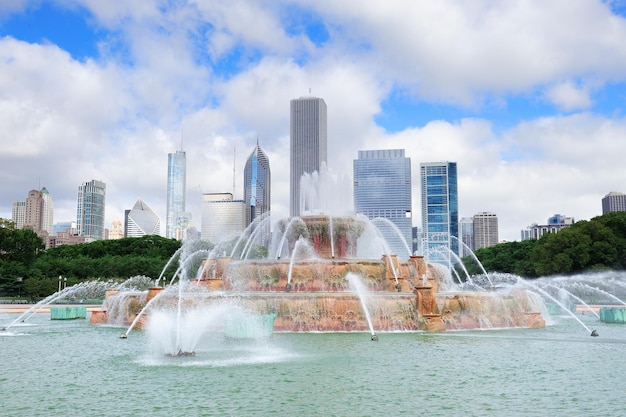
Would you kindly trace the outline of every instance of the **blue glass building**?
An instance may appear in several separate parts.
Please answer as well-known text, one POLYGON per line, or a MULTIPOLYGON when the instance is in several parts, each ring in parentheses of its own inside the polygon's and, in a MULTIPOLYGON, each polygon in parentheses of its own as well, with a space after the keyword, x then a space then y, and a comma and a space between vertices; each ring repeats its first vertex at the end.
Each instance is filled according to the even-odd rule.
POLYGON ((83 184, 78 187, 77 209, 77 235, 84 236, 94 240, 104 240, 105 199, 106 191, 106 184, 100 181, 93 180, 83 184))
POLYGON ((244 200, 246 208, 245 217, 245 228, 257 219, 263 224, 256 224, 263 228, 260 238, 261 244, 266 245, 269 243, 270 235, 270 222, 261 220, 263 215, 269 215, 271 199, 271 172, 268 158, 262 150, 257 141, 257 145, 248 158, 244 170, 244 200))
POLYGON ((182 239, 183 233, 189 224, 191 215, 185 212, 186 186, 186 155, 184 151, 179 150, 174 153, 168 153, 167 197, 166 216, 166 238, 182 239))
POLYGON ((353 162, 354 178, 354 205, 356 213, 366 215, 370 220, 379 219, 385 219, 395 225, 397 231, 385 221, 376 222, 389 246, 390 251, 402 259, 407 259, 412 253, 412 220, 411 197, 411 167, 410 158, 406 157, 404 149, 393 149, 391 150, 371 150, 359 151, 358 158, 353 162))
POLYGON ((442 263, 450 266, 455 263, 453 253, 457 256, 459 255, 459 226, 457 180, 457 166, 455 162, 432 162, 420 164, 420 174, 422 194, 422 248, 424 256, 430 261, 442 263))

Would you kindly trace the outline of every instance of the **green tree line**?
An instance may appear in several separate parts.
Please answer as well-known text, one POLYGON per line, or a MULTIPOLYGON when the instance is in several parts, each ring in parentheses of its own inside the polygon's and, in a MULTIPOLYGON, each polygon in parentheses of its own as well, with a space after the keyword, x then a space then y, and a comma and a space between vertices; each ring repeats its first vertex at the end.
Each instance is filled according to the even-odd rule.
MULTIPOLYGON (((503 243, 490 247, 476 250, 475 254, 487 272, 497 272, 510 273, 529 278, 553 275, 567 275, 590 271, 626 269, 626 212, 613 212, 577 223, 556 233, 544 234, 540 239, 503 243)), ((472 257, 464 257, 463 262, 469 274, 478 274, 483 272, 472 257)))
MULTIPOLYGON (((0 297, 14 297, 19 295, 30 298, 45 297, 57 291, 59 276, 70 286, 83 281, 97 279, 122 281, 134 276, 141 275, 158 278, 166 264, 181 246, 181 242, 174 239, 168 239, 154 235, 137 238, 126 238, 115 240, 104 240, 74 245, 65 245, 45 250, 43 242, 32 230, 23 230, 15 229, 12 222, 0 218, 0 297)), ((173 276, 178 263, 174 261, 165 273, 169 277, 173 276)))

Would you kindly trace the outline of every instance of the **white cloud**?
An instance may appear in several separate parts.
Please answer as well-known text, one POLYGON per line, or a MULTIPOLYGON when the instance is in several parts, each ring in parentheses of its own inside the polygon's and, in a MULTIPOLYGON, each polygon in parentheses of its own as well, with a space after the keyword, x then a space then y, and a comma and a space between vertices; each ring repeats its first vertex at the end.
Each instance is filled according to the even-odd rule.
POLYGON ((243 165, 258 136, 272 166, 272 207, 277 216, 287 216, 289 181, 289 100, 308 94, 323 97, 328 104, 329 166, 338 175, 351 174, 353 160, 361 149, 403 148, 412 160, 414 225, 420 225, 419 162, 445 160, 456 161, 459 169, 459 203, 462 217, 489 210, 499 214, 502 239, 519 239, 519 229, 559 212, 582 220, 600 213, 600 199, 611 190, 621 191, 626 173, 620 158, 625 152, 626 120, 594 114, 595 96, 613 81, 621 81, 626 67, 625 20, 612 15, 602 2, 402 2, 364 2, 359 8, 337 1, 295 2, 319 14, 331 37, 317 48, 301 34, 288 34, 287 10, 293 2, 265 4, 256 2, 189 2, 159 7, 160 2, 101 2, 79 1, 93 12, 93 24, 114 29, 114 37, 99 40, 104 55, 80 62, 53 44, 35 45, 9 38, 0 39, 0 167, 0 217, 10 217, 12 201, 25 198, 29 189, 46 186, 56 202, 55 221, 75 219, 76 189, 80 183, 96 178, 107 183, 107 226, 141 197, 165 221, 167 154, 183 147, 187 154, 188 209, 193 212, 195 226, 200 227, 200 193, 232 191, 234 163, 236 195, 241 196, 243 165), (497 102, 505 108, 511 93, 547 100, 572 115, 531 117, 503 131, 496 119, 461 118, 456 122, 434 120, 424 126, 388 133, 374 122, 392 90, 413 94, 417 103, 424 100, 472 105, 497 102), (211 64, 239 50, 243 54, 229 75, 217 77, 211 64))
POLYGON ((546 93, 546 98, 556 106, 556 107, 565 111, 579 110, 588 108, 593 104, 588 89, 579 87, 570 82, 562 82, 550 87, 546 93))

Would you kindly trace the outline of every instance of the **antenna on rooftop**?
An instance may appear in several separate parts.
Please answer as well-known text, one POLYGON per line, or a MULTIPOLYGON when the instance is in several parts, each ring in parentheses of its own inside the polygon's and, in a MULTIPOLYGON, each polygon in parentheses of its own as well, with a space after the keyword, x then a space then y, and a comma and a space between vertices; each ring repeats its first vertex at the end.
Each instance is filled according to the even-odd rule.
POLYGON ((236 161, 235 163, 236 157, 236 147, 234 147, 233 152, 233 199, 235 199, 235 183, 236 161))

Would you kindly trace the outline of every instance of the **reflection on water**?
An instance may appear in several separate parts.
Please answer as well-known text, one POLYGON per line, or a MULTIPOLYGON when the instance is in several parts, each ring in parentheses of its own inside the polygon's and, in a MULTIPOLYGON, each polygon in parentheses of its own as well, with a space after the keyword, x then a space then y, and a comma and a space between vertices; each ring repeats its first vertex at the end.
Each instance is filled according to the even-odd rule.
MULTIPOLYGON (((382 333, 377 343, 371 342, 369 333, 304 334, 276 333, 271 337, 255 340, 230 340, 217 336, 202 343, 193 357, 168 357, 150 351, 148 335, 134 331, 127 340, 119 340, 119 329, 89 326, 88 320, 50 321, 48 314, 38 314, 29 325, 12 330, 21 337, 1 337, 3 414, 12 416, 125 415, 171 416, 176 415, 402 415, 448 416, 460 413, 473 416, 616 415, 626 408, 626 399, 621 395, 622 377, 626 371, 622 357, 626 344, 626 325, 600 323, 594 315, 579 315, 587 326, 598 329, 600 337, 592 338, 568 315, 554 315, 554 324, 544 329, 522 329, 440 333, 382 333)), ((2 322, 10 321, 11 315, 0 315, 2 322)))

